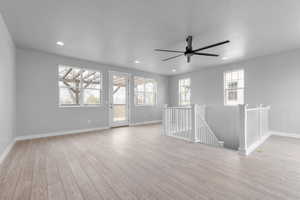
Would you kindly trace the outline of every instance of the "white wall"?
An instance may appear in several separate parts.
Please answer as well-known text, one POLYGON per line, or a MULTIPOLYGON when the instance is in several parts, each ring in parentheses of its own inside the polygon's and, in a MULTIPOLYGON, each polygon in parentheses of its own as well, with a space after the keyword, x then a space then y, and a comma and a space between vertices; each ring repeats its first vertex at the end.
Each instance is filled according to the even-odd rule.
POLYGON ((1 14, 0 15, 0 157, 5 149, 13 140, 15 132, 15 47, 13 42, 11 38, 1 14))
MULTIPOLYGON (((133 98, 131 98, 131 123, 136 123, 150 121, 161 120, 161 109, 168 100, 167 96, 168 78, 160 75, 130 69, 114 67, 106 65, 55 55, 27 49, 23 49, 17 48, 16 58, 17 70, 17 132, 18 136, 22 136, 47 133, 104 127, 109 126, 108 115, 108 108, 107 103, 99 107, 58 108, 58 101, 57 76, 57 68, 59 64, 84 67, 86 68, 100 70, 104 75, 104 95, 105 101, 108 101, 108 71, 111 70, 130 73, 133 77, 135 75, 153 78, 158 82, 158 106, 145 106, 135 107, 133 104, 133 98), (88 120, 92 121, 88 125, 88 120)), ((133 82, 131 79, 131 94, 133 94, 133 82)))
MULTIPOLYGON (((215 110, 209 120, 216 132, 223 137, 235 137, 219 132, 224 128, 228 133, 228 123, 232 126, 234 122, 228 122, 225 109, 219 109, 219 112, 213 108, 223 107, 223 71, 238 68, 245 69, 245 103, 252 105, 262 104, 271 105, 270 118, 270 128, 275 131, 290 133, 296 133, 300 134, 300 122, 299 124, 300 109, 300 50, 296 50, 278 54, 261 57, 233 64, 221 66, 210 67, 194 72, 169 78, 169 103, 172 105, 178 105, 178 78, 191 77, 192 97, 192 103, 205 104, 212 108, 211 110, 215 110), (214 119, 218 119, 220 115, 224 115, 224 124, 221 118, 218 123, 212 123, 214 119)), ((211 114, 209 108, 207 114, 211 114)))

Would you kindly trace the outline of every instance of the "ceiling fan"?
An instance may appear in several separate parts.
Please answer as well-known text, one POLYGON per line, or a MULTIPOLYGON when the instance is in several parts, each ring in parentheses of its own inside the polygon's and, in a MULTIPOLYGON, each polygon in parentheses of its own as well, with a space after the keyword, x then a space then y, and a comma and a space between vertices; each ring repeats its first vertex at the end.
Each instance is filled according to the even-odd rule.
POLYGON ((193 37, 192 36, 188 36, 186 39, 187 44, 186 49, 185 51, 170 50, 162 49, 155 49, 155 51, 169 52, 174 53, 181 53, 178 55, 174 56, 161 60, 163 61, 167 61, 184 55, 185 56, 187 57, 187 62, 189 63, 193 55, 209 56, 216 57, 220 55, 209 53, 204 53, 198 52, 207 49, 225 44, 231 42, 228 40, 224 41, 200 48, 193 50, 192 45, 192 41, 193 37))

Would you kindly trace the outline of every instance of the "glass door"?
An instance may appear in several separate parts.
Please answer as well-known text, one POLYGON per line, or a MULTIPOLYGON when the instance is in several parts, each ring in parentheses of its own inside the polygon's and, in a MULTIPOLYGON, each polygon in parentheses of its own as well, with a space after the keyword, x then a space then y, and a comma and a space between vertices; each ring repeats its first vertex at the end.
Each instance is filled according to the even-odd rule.
POLYGON ((109 84, 110 96, 109 100, 110 114, 110 126, 113 127, 129 125, 129 75, 125 73, 115 72, 110 71, 109 74, 109 84))

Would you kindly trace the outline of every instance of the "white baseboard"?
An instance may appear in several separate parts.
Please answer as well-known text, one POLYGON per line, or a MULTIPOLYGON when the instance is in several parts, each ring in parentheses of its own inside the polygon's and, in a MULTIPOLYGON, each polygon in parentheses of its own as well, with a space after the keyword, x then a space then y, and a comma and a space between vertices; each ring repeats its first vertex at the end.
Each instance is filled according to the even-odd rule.
MULTIPOLYGON (((35 134, 24 136, 19 136, 15 138, 16 141, 27 140, 31 139, 44 138, 48 137, 66 135, 73 134, 77 134, 81 133, 94 131, 105 130, 111 128, 108 126, 106 127, 100 127, 88 129, 82 129, 66 131, 62 131, 56 132, 39 134, 35 134)), ((130 126, 134 126, 152 124, 161 123, 161 120, 157 120, 155 121, 140 122, 138 123, 130 124, 130 126)))
MULTIPOLYGON (((106 130, 110 128, 109 126, 105 127, 100 127, 88 129, 82 129, 66 131, 53 132, 51 133, 35 134, 24 136, 19 136, 13 139, 13 141, 8 145, 4 151, 0 156, 0 165, 9 153, 13 147, 16 142, 17 141, 28 140, 32 139, 45 138, 55 136, 69 135, 95 131, 106 130)), ((141 123, 130 124, 130 126, 134 126, 152 124, 161 123, 161 120, 156 120, 158 121, 139 122, 141 123)))
POLYGON ((97 127, 99 128, 83 129, 73 130, 69 131, 53 132, 51 133, 37 134, 25 136, 20 136, 16 137, 15 141, 27 140, 32 139, 43 138, 55 136, 68 135, 73 134, 77 134, 86 132, 97 131, 109 129, 109 127, 97 127))
POLYGON ((256 149, 266 141, 271 135, 272 134, 269 134, 263 137, 262 138, 262 139, 256 142, 249 147, 245 150, 246 149, 240 149, 239 147, 239 153, 242 155, 249 155, 256 149))
POLYGON ((0 165, 2 163, 12 149, 16 141, 13 139, 10 143, 5 149, 4 151, 0 156, 0 165))
POLYGON ((157 124, 162 122, 162 120, 155 120, 153 121, 147 121, 143 122, 131 123, 130 126, 135 126, 146 125, 153 124, 157 124))
POLYGON ((239 146, 238 151, 238 153, 243 156, 250 155, 246 153, 248 152, 244 149, 241 149, 239 146))
POLYGON ((192 142, 191 139, 177 136, 173 135, 171 135, 167 137, 177 138, 176 139, 184 140, 190 142, 192 142))
POLYGON ((250 146, 247 150, 243 149, 240 149, 239 147, 239 153, 242 155, 248 155, 252 153, 250 152, 252 152, 259 146, 267 140, 269 136, 270 137, 272 135, 278 136, 287 137, 293 138, 300 139, 300 134, 294 133, 288 133, 276 131, 269 131, 269 135, 265 137, 261 140, 257 142, 250 146))
POLYGON ((270 131, 270 134, 273 135, 287 137, 296 138, 300 139, 300 134, 294 133, 287 133, 275 131, 270 131))

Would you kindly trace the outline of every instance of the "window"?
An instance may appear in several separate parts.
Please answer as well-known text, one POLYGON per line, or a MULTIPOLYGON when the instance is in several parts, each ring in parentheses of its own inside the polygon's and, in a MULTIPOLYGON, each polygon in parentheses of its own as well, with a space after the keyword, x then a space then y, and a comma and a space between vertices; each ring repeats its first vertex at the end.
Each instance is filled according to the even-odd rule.
POLYGON ((226 72, 224 74, 224 104, 227 105, 235 105, 244 104, 244 70, 234 70, 236 71, 232 71, 226 72))
POLYGON ((79 68, 67 66, 59 66, 58 79, 59 77, 59 106, 75 106, 96 105, 101 105, 102 81, 102 76, 100 72, 79 68))
POLYGON ((190 87, 191 83, 190 78, 185 78, 187 79, 180 79, 179 82, 179 106, 186 106, 190 105, 191 101, 190 103, 191 95, 191 85, 190 87))
POLYGON ((141 77, 136 77, 134 78, 135 96, 135 105, 156 105, 157 101, 157 84, 155 80, 141 77))

